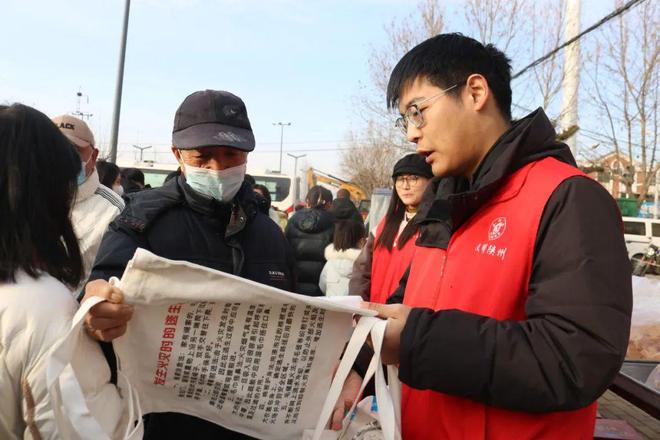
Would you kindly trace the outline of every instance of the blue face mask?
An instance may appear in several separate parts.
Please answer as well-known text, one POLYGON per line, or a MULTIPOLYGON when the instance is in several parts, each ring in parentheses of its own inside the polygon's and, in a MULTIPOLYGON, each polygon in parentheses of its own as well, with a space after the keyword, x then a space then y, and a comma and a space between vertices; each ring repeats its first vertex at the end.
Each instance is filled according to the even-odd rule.
POLYGON ((79 186, 83 184, 87 179, 86 170, 86 162, 82 162, 82 166, 80 171, 77 177, 77 185, 79 186))
POLYGON ((92 156, 90 156, 87 161, 81 161, 81 169, 77 177, 77 185, 79 186, 83 184, 87 179, 86 171, 86 167, 89 162, 90 161, 92 156))
POLYGON ((203 168, 199 168, 184 164, 186 182, 194 191, 222 202, 228 202, 232 200, 239 190, 243 182, 246 171, 246 164, 222 170, 212 170, 203 168))

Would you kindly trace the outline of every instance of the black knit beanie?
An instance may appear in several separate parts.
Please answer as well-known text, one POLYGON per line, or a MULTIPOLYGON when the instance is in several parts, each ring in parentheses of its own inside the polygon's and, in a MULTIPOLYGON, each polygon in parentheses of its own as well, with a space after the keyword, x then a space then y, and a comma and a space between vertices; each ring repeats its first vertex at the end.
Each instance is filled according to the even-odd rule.
POLYGON ((429 178, 433 177, 431 166, 426 161, 426 157, 418 154, 409 154, 400 159, 394 166, 392 177, 395 180, 397 176, 405 174, 414 175, 429 178))

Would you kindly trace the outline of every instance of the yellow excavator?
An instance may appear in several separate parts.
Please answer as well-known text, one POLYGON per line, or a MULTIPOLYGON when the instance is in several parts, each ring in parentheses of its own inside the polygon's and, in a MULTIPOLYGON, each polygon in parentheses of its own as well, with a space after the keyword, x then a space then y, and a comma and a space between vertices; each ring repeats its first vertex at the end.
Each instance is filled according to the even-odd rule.
POLYGON ((359 205, 361 201, 368 199, 366 192, 358 186, 352 183, 310 167, 307 171, 307 185, 308 189, 320 183, 323 183, 334 187, 338 189, 346 189, 350 194, 353 201, 359 205))

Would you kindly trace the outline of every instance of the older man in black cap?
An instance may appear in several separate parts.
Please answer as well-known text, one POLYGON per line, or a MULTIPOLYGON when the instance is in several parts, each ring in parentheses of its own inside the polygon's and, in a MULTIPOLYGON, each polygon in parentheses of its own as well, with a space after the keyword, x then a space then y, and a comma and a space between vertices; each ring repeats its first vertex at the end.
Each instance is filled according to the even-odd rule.
MULTIPOLYGON (((255 141, 244 103, 239 97, 224 91, 205 90, 193 93, 184 100, 175 114, 172 152, 181 166, 181 175, 159 188, 129 195, 126 210, 111 225, 103 240, 90 280, 107 280, 113 276, 120 276, 138 246, 163 257, 176 260, 185 260, 290 291, 294 289, 292 253, 278 226, 259 211, 251 185, 244 181, 248 153, 254 149, 255 141)), ((145 439, 250 438, 197 418, 177 413, 158 413, 146 415, 145 439)), ((132 313, 131 306, 120 304, 121 293, 105 282, 94 281, 86 292, 109 298, 116 303, 102 303, 93 308, 87 320, 88 331, 98 340, 109 341, 124 333, 126 323, 132 313)), ((105 346, 110 362, 114 363, 111 347, 105 346)))

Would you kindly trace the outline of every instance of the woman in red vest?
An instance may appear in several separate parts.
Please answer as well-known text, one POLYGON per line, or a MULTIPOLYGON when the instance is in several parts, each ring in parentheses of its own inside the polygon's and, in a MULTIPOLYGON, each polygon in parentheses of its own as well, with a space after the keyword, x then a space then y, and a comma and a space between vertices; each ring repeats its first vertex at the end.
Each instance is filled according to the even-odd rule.
POLYGON ((431 168, 422 155, 410 154, 405 156, 395 164, 392 175, 394 187, 387 212, 377 227, 375 236, 370 234, 367 243, 355 263, 349 286, 349 294, 360 295, 366 300, 384 304, 389 296, 396 290, 402 277, 409 265, 415 249, 414 243, 418 233, 418 225, 413 221, 425 190, 432 176, 431 168))

